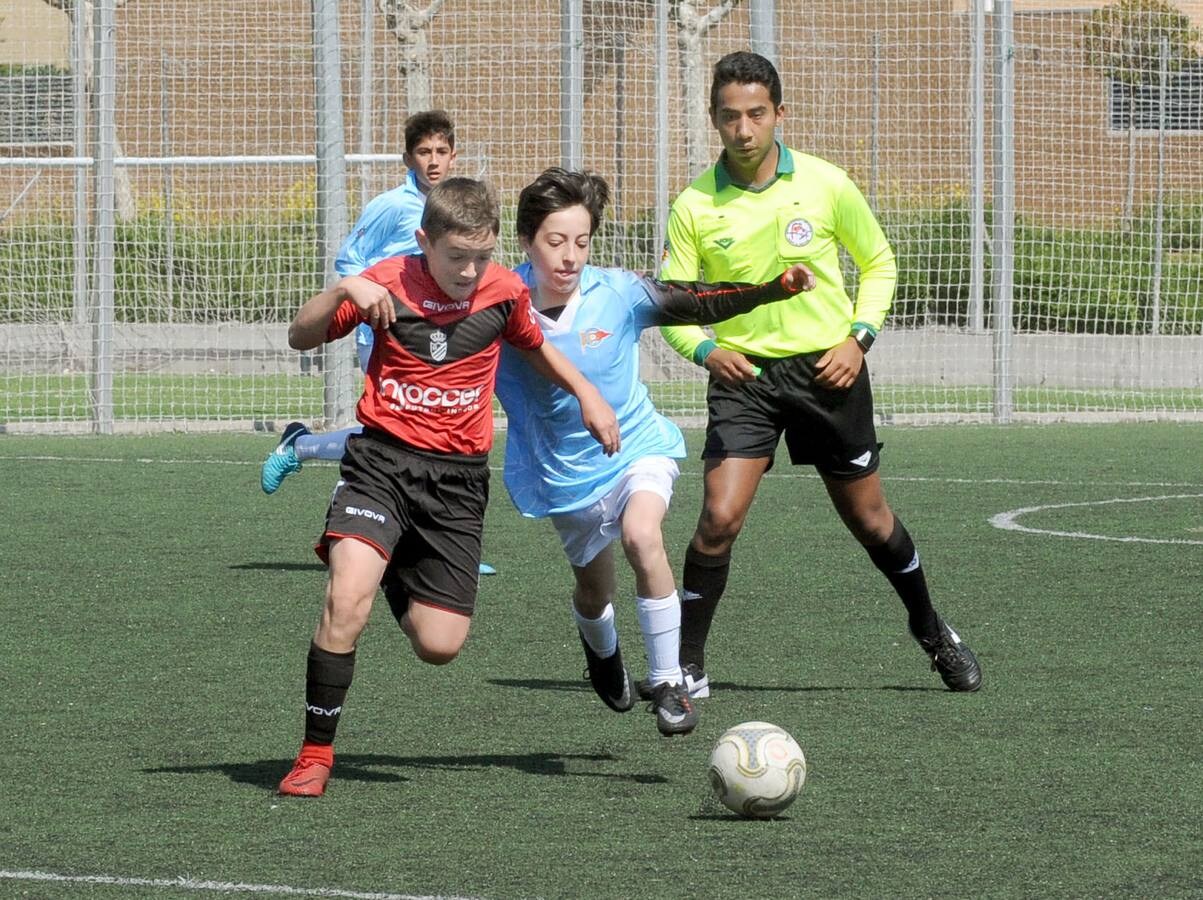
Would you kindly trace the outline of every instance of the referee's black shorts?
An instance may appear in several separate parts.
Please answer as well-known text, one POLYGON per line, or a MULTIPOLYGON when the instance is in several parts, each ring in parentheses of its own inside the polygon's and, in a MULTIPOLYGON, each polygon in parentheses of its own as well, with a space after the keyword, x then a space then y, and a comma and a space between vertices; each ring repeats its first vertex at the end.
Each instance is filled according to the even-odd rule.
POLYGON ((381 586, 396 618, 401 618, 411 599, 467 616, 473 614, 478 583, 483 521, 489 490, 488 456, 462 456, 433 453, 408 446, 384 432, 365 428, 362 434, 350 436, 328 512, 325 529, 315 551, 326 562, 331 541, 351 537, 371 545, 388 562, 381 586))
POLYGON ((880 449, 873 422, 873 401, 867 366, 863 366, 852 387, 846 390, 824 388, 814 383, 815 365, 825 351, 774 359, 747 357, 763 371, 754 381, 727 387, 712 378, 708 388, 708 421, 703 458, 772 458, 783 433, 792 464, 814 466, 822 475, 841 480, 855 480, 878 470, 880 449))

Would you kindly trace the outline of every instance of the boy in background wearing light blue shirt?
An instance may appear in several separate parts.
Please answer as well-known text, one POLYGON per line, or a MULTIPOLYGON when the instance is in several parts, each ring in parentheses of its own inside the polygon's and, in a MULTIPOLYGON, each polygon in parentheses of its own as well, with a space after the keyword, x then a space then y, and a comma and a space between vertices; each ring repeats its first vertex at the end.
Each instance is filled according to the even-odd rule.
POLYGON ((639 334, 656 325, 715 322, 813 287, 815 278, 805 266, 797 265, 764 285, 665 284, 626 271, 587 266, 592 238, 608 198, 608 186, 599 176, 555 168, 547 170, 520 193, 516 225, 520 243, 530 261, 516 269, 530 289, 535 318, 546 338, 591 381, 614 410, 621 433, 620 451, 607 457, 582 427, 576 398, 539 377, 521 357, 503 345, 495 392, 508 418, 504 480, 514 504, 525 517, 551 519, 575 575, 574 612, 594 690, 612 710, 630 710, 638 693, 623 662, 614 622, 615 569, 611 543, 619 538, 636 580, 636 607, 650 667, 646 688, 659 731, 665 735, 689 733, 699 721, 679 666, 680 604, 661 531, 686 445, 678 427, 657 412, 639 375, 639 334))
MULTIPOLYGON (((408 170, 405 181, 399 186, 376 196, 364 208, 352 231, 340 248, 335 264, 339 277, 357 275, 381 260, 420 253, 414 232, 419 228, 429 190, 451 171, 456 158, 454 124, 446 112, 434 110, 413 114, 405 122, 405 149, 403 160, 408 170)), ((300 422, 292 422, 285 428, 280 441, 261 466, 261 488, 267 495, 275 492, 287 476, 300 470, 304 459, 342 460, 348 435, 360 432, 360 425, 336 431, 314 434, 300 422)), ((373 331, 366 325, 360 325, 354 334, 361 372, 366 372, 373 345, 373 331)))

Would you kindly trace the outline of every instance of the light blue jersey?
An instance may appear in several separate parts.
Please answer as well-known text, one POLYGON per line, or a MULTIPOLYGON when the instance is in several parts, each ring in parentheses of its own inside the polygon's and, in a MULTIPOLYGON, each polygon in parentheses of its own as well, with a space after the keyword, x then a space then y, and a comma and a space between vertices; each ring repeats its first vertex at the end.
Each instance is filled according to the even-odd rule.
MULTIPOLYGON (((420 225, 427 197, 419 188, 415 173, 410 171, 402 185, 374 197, 364 208, 353 229, 340 248, 334 267, 340 276, 357 275, 378 262, 391 257, 420 253, 415 234, 420 225)), ((366 371, 374 340, 372 329, 365 323, 356 328, 356 347, 360 362, 361 371, 366 371)))
MULTIPOLYGON (((656 411, 639 376, 639 336, 644 329, 663 322, 643 280, 629 271, 586 266, 582 272, 579 292, 555 320, 534 312, 545 337, 572 362, 599 391, 615 412, 621 432, 621 450, 610 458, 584 427, 577 398, 538 375, 513 348, 503 343, 495 391, 509 419, 503 480, 515 506, 526 517, 542 517, 585 509, 609 492, 634 460, 653 455, 682 458, 687 454, 680 428, 656 411)), ((530 287, 534 281, 529 262, 515 270, 530 287)))
POLYGON ((342 276, 356 275, 383 259, 419 253, 415 232, 420 226, 427 196, 419 189, 415 173, 410 171, 402 185, 374 197, 364 208, 354 227, 340 248, 335 264, 336 272, 342 276))

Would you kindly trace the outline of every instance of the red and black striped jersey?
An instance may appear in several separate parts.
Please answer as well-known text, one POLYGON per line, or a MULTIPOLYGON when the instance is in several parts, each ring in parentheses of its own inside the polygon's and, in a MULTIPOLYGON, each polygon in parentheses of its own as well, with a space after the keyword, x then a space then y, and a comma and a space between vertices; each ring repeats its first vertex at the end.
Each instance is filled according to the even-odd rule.
MULTIPOLYGON (((375 341, 365 378, 364 392, 357 406, 357 419, 366 426, 385 431, 411 446, 439 453, 470 455, 487 454, 493 443, 492 401, 501 340, 528 351, 542 345, 544 338, 532 315, 528 289, 515 273, 491 263, 473 295, 459 302, 445 294, 429 273, 423 256, 389 258, 365 270, 362 275, 387 288, 392 295, 397 319, 388 330, 375 330, 375 341)), ((348 299, 339 306, 328 327, 326 338, 330 342, 349 334, 363 319, 356 305, 348 299)))

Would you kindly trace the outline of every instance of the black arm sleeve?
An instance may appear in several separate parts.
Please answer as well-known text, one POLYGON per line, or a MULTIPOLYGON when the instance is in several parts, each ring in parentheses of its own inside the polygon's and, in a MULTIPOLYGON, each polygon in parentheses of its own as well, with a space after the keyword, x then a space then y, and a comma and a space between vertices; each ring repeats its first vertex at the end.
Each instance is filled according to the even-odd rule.
POLYGON ((780 277, 759 285, 751 285, 734 283, 664 282, 641 276, 644 286, 658 308, 657 325, 703 325, 721 321, 748 312, 765 303, 786 299, 795 293, 786 289, 780 277))

